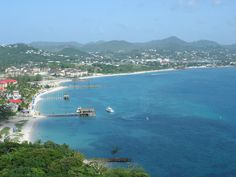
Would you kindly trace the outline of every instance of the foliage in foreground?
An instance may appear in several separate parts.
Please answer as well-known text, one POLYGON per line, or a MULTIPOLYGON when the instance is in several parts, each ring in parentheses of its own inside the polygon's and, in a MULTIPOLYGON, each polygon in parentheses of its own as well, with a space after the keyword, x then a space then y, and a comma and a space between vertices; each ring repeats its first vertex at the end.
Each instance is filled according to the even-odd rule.
POLYGON ((87 164, 83 163, 84 158, 83 155, 70 149, 69 149, 67 145, 58 145, 52 142, 47 142, 43 144, 37 143, 33 144, 25 142, 21 144, 10 142, 0 143, 0 177, 60 177, 149 177, 146 173, 139 169, 109 169, 102 166, 96 163, 87 164))
POLYGON ((2 104, 0 104, 0 121, 5 120, 9 117, 12 116, 16 115, 12 112, 10 108, 2 104))

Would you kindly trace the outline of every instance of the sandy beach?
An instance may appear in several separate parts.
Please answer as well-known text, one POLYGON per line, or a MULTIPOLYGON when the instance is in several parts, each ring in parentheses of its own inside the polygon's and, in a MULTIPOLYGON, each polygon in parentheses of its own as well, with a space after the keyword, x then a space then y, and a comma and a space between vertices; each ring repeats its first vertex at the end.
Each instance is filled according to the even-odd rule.
POLYGON ((108 77, 120 76, 135 75, 148 73, 163 72, 170 71, 174 71, 177 69, 171 68, 167 69, 157 70, 141 71, 137 72, 125 73, 109 74, 94 74, 96 75, 82 77, 82 79, 89 79, 93 78, 108 77))
POLYGON ((44 83, 42 84, 54 83, 55 85, 55 87, 47 89, 44 89, 39 92, 32 101, 31 106, 30 104, 30 109, 31 119, 23 126, 22 131, 23 136, 22 137, 20 140, 21 142, 24 141, 31 141, 31 136, 33 128, 36 122, 42 119, 43 119, 47 118, 43 116, 40 116, 38 111, 37 108, 39 106, 37 106, 42 99, 42 96, 61 90, 65 89, 66 88, 65 86, 61 86, 60 84, 72 81, 69 79, 61 79, 57 80, 41 81, 44 83))
POLYGON ((4 141, 5 138, 15 141, 20 142, 27 141, 31 141, 31 134, 34 126, 36 122, 40 120, 45 118, 44 116, 40 116, 38 113, 37 106, 42 99, 42 96, 54 92, 64 89, 65 87, 60 85, 60 84, 71 81, 70 79, 60 79, 56 80, 52 80, 42 81, 41 85, 42 84, 45 85, 49 83, 53 85, 54 85, 54 87, 47 89, 40 90, 34 97, 31 103, 30 104, 29 109, 30 113, 28 114, 17 113, 17 115, 9 118, 10 119, 0 122, 0 131, 4 130, 5 129, 6 130, 6 134, 2 134, 4 135, 0 138, 0 141, 4 141))

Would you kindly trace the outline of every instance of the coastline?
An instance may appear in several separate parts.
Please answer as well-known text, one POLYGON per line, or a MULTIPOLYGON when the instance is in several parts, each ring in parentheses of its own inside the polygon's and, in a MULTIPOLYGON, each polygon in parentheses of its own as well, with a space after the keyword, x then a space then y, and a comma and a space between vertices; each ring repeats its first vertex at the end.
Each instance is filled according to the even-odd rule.
MULTIPOLYGON (((67 87, 63 86, 62 86, 59 84, 72 81, 69 79, 57 79, 59 80, 48 81, 44 81, 45 83, 48 82, 54 82, 56 86, 52 88, 46 89, 41 90, 40 92, 36 94, 30 105, 30 108, 31 114, 30 118, 22 128, 21 133, 22 131, 23 136, 20 138, 20 142, 29 141, 27 142, 32 142, 32 137, 31 137, 33 129, 37 122, 41 120, 47 118, 43 116, 40 116, 38 113, 37 107, 39 103, 42 99, 42 96, 61 90, 67 87)), ((174 71, 177 69, 171 68, 169 69, 157 70, 143 71, 128 73, 107 74, 96 74, 92 76, 81 77, 81 79, 89 79, 107 77, 120 76, 135 75, 149 73, 161 72, 170 71, 174 71)))
POLYGON ((105 77, 114 77, 119 76, 136 75, 150 73, 162 72, 177 71, 192 69, 202 69, 219 68, 227 68, 232 67, 232 68, 236 66, 210 66, 212 67, 206 66, 190 66, 192 67, 180 68, 181 69, 172 68, 156 70, 139 71, 135 72, 122 73, 108 74, 95 74, 91 76, 85 76, 80 78, 83 79, 89 79, 105 77))
POLYGON ((17 113, 16 116, 12 116, 7 120, 0 122, 0 130, 7 129, 5 134, 3 134, 1 138, 0 136, 0 141, 4 141, 5 137, 6 138, 10 140, 20 142, 20 143, 26 141, 31 142, 31 136, 33 128, 34 127, 36 122, 46 117, 40 116, 37 109, 39 103, 42 99, 42 96, 64 89, 65 87, 60 85, 60 84, 71 81, 70 79, 59 79, 55 80, 52 80, 40 81, 42 82, 40 83, 45 85, 50 83, 53 87, 47 89, 43 89, 38 92, 33 98, 29 106, 29 114, 27 114, 17 113))
MULTIPOLYGON (((1 130, 4 127, 8 127, 10 128, 9 135, 6 135, 11 139, 15 137, 17 133, 20 134, 19 138, 19 142, 21 142, 26 141, 31 142, 31 138, 32 132, 36 123, 40 120, 45 118, 46 117, 40 115, 37 109, 38 105, 43 98, 41 97, 43 96, 66 88, 65 86, 61 86, 60 84, 71 81, 71 79, 66 79, 62 79, 52 80, 48 80, 42 81, 42 84, 49 84, 49 83, 54 85, 52 88, 40 90, 34 97, 29 107, 30 113, 28 116, 17 115, 8 120, 1 122, 0 127, 1 130), (22 121, 26 121, 22 127, 21 131, 16 133, 12 130, 17 127, 16 126, 17 122, 18 123, 22 121)), ((168 68, 170 69, 155 70, 143 71, 127 73, 105 74, 95 74, 91 76, 80 77, 82 78, 80 79, 89 79, 107 77, 125 76, 130 75, 135 75, 148 73, 165 72, 182 70, 187 69, 200 69, 215 68, 234 67, 232 66, 212 67, 202 66, 200 67, 189 67, 182 69, 168 68)))
POLYGON ((135 75, 150 73, 161 72, 174 71, 178 70, 173 68, 169 68, 167 69, 156 70, 140 71, 137 72, 123 73, 107 74, 97 74, 90 76, 81 77, 81 79, 90 79, 94 78, 109 77, 120 76, 135 75))
POLYGON ((42 100, 42 96, 55 92, 61 90, 65 89, 65 87, 60 85, 60 84, 71 81, 70 79, 57 79, 59 80, 55 80, 51 81, 49 80, 45 81, 41 81, 45 84, 50 83, 48 82, 55 84, 55 87, 50 88, 48 89, 44 89, 40 91, 40 92, 36 94, 32 101, 30 105, 30 109, 31 119, 27 122, 26 123, 22 128, 22 132, 23 136, 21 137, 20 142, 26 141, 30 142, 32 141, 31 137, 33 129, 33 126, 34 128, 36 122, 42 119, 45 119, 46 117, 39 115, 38 108, 37 110, 39 102, 42 100))

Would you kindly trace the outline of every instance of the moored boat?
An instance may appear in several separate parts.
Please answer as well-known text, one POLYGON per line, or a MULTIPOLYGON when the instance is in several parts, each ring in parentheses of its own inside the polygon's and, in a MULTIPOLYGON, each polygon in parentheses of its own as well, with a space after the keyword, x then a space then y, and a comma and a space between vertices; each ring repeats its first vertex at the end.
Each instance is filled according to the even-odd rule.
POLYGON ((115 112, 114 111, 109 105, 106 109, 107 112, 111 113, 115 112))

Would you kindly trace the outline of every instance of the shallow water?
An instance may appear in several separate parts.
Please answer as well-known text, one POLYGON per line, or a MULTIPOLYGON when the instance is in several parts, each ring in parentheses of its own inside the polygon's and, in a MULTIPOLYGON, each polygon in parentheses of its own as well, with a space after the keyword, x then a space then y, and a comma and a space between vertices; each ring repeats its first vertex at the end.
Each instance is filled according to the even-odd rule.
POLYGON ((89 82, 66 83, 70 85, 79 85, 96 84, 100 87, 93 89, 81 89, 69 88, 65 90, 49 94, 44 96, 45 99, 40 103, 40 111, 45 114, 52 113, 71 113, 75 111, 78 106, 87 107, 95 107, 97 114, 96 119, 82 119, 69 117, 65 118, 50 118, 40 121, 35 125, 35 129, 33 135, 33 139, 52 140, 58 143, 64 143, 68 144, 73 148, 82 152, 88 157, 128 157, 132 159, 134 163, 140 165, 154 177, 195 177, 199 176, 210 177, 236 177, 236 108, 236 68, 220 68, 216 69, 199 69, 154 73, 135 75, 91 79, 89 82), (64 94, 68 93, 71 99, 69 101, 50 99, 64 94), (115 114, 108 114, 104 109, 109 105, 115 110, 115 114), (114 155, 110 152, 116 147, 120 150, 114 155))

